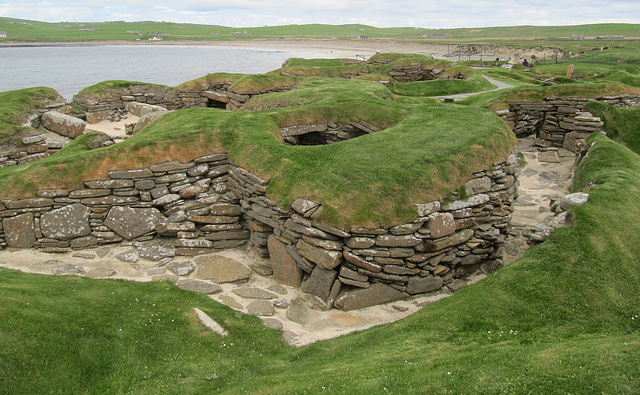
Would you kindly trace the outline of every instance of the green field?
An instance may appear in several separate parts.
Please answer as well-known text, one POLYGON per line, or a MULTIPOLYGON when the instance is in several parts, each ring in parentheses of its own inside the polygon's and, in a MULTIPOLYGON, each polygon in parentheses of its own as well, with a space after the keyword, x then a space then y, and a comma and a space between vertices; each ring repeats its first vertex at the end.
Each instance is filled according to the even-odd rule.
MULTIPOLYGON (((603 118, 608 135, 594 134, 587 142, 593 147, 576 171, 573 191, 589 190, 589 202, 572 210, 573 226, 556 229, 545 243, 530 248, 521 258, 477 283, 398 322, 298 348, 284 344, 281 332, 264 327, 258 318, 236 312, 201 295, 181 290, 169 283, 146 283, 35 275, 0 268, 0 394, 66 393, 115 394, 181 393, 276 394, 334 393, 517 394, 640 394, 640 242, 640 108, 620 109, 600 103, 589 103, 591 112, 603 118), (206 312, 231 333, 225 339, 205 329, 191 310, 196 307, 206 312)), ((591 97, 627 92, 640 95, 640 70, 637 65, 589 58, 575 65, 576 80, 565 79, 566 64, 539 65, 532 70, 516 67, 512 73, 499 67, 478 71, 458 64, 468 79, 382 85, 374 80, 388 76, 389 67, 372 68, 367 76, 347 80, 334 77, 353 71, 333 60, 292 60, 286 67, 297 76, 213 74, 182 84, 183 89, 222 79, 231 81, 238 90, 296 84, 299 89, 254 97, 247 103, 252 112, 197 108, 172 112, 122 144, 89 151, 92 133, 81 137, 55 155, 33 164, 0 169, 1 194, 33 195, 37 183, 79 188, 84 180, 112 167, 140 167, 180 156, 187 158, 225 149, 236 163, 270 180, 268 195, 284 205, 299 196, 311 197, 327 205, 326 221, 338 225, 384 223, 411 218, 410 203, 452 193, 474 171, 505 156, 515 139, 492 112, 515 98, 536 101, 548 96, 591 97), (348 122, 356 120, 378 126, 382 131, 341 143, 324 146, 283 146, 278 139, 278 127, 315 122, 348 122), (429 98, 444 92, 490 90, 481 73, 512 84, 514 88, 477 95, 454 105, 429 98)), ((31 130, 19 126, 34 109, 56 94, 51 89, 37 88, 0 94, 0 133, 7 141, 31 130)), ((477 34, 496 37, 539 34, 546 36, 568 35, 588 27, 543 28, 486 28, 477 34)), ((591 25, 593 34, 636 34, 637 25, 591 25)), ((172 25, 96 24, 111 29, 168 31, 172 25)), ((88 95, 128 87, 129 81, 107 81, 82 91, 88 95)), ((624 59, 640 59, 635 41, 625 40, 619 49, 624 59)), ((321 26, 286 26, 292 35, 322 31, 321 26)), ((363 26, 334 27, 348 38, 363 26)), ((414 39, 395 30, 379 29, 379 33, 414 39)), ((210 38, 210 27, 191 26, 210 38)), ((413 63, 419 58, 382 54, 413 63)), ((30 26, 40 34, 54 25, 30 26)), ((468 29, 457 29, 450 34, 471 34, 468 29)), ((274 27, 257 30, 264 37, 274 27)))

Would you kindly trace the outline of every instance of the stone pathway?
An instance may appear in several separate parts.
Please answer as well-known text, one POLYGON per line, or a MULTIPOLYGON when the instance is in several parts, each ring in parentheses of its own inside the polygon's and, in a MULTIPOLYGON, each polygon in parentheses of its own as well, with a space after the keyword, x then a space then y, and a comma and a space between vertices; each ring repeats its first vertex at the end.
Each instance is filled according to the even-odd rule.
POLYGON ((527 164, 522 168, 519 180, 519 196, 514 206, 514 211, 511 223, 513 227, 510 236, 505 243, 505 256, 502 260, 507 264, 518 258, 530 245, 544 240, 553 226, 552 222, 557 215, 551 209, 552 204, 568 194, 572 183, 572 171, 575 161, 575 154, 562 148, 546 148, 536 146, 533 138, 519 139, 518 151, 523 154, 527 164))
MULTIPOLYGON (((123 279, 137 281, 169 281, 184 289, 208 294, 212 299, 239 311, 260 317, 266 326, 283 331, 284 338, 291 345, 299 346, 398 320, 417 311, 426 304, 450 295, 446 291, 427 297, 419 297, 390 304, 345 312, 333 309, 329 311, 324 302, 293 287, 280 285, 274 281, 269 261, 259 257, 248 248, 243 247, 195 257, 177 257, 161 243, 150 242, 133 245, 120 244, 66 253, 47 253, 32 249, 7 249, 0 251, 0 267, 20 270, 25 272, 58 275, 75 275, 98 279, 123 279)), ((204 325, 211 325, 204 319, 204 325)))

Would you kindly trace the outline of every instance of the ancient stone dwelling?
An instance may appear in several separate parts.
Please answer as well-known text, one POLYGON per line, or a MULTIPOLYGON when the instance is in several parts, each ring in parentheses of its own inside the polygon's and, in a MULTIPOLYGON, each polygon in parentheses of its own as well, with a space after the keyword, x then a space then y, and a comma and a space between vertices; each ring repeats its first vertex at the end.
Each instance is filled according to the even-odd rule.
MULTIPOLYGON (((109 179, 85 181, 84 188, 76 190, 38 190, 38 197, 0 202, 0 247, 37 248, 50 252, 62 252, 128 241, 153 252, 156 257, 193 256, 249 244, 258 255, 270 259, 274 277, 278 282, 300 288, 324 306, 350 310, 446 289, 455 291, 466 285, 469 276, 480 271, 489 272, 500 266, 499 246, 506 238, 517 192, 519 170, 515 152, 472 177, 457 194, 447 199, 417 204, 415 220, 386 228, 362 228, 338 229, 318 221, 323 205, 304 198, 297 199, 287 208, 280 207, 266 195, 268 181, 236 165, 223 153, 212 153, 185 163, 171 161, 137 169, 109 171, 109 179)), ((580 140, 590 133, 601 130, 602 122, 586 112, 586 100, 577 98, 548 98, 542 103, 513 102, 508 110, 498 112, 518 134, 533 134, 549 144, 576 151, 580 140)), ((97 101, 81 101, 91 123, 103 119, 119 111, 150 108, 173 109, 197 106, 240 109, 252 95, 266 92, 231 92, 228 86, 203 84, 199 90, 167 92, 138 92, 97 101)), ((375 131, 370 125, 352 124, 348 125, 303 125, 280 130, 286 144, 324 144, 337 142, 375 131)), ((637 102, 637 97, 619 96, 600 99, 621 105, 637 102)), ((47 122, 43 113, 38 122, 47 122)), ((32 144, 39 144, 43 141, 34 138, 32 144)))

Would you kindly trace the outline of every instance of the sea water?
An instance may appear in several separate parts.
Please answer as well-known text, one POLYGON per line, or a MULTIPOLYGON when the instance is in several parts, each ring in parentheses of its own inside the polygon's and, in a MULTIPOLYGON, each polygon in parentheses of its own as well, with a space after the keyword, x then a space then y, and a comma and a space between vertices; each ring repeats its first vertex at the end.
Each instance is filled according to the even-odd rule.
POLYGON ((279 68, 286 59, 295 57, 308 58, 328 57, 310 52, 296 52, 262 49, 236 49, 211 46, 185 45, 94 45, 90 46, 14 47, 0 47, 0 92, 31 87, 44 86, 53 88, 68 100, 84 88, 106 80, 119 80, 136 81, 173 86, 198 78, 210 73, 223 72, 252 74, 263 73, 279 68))

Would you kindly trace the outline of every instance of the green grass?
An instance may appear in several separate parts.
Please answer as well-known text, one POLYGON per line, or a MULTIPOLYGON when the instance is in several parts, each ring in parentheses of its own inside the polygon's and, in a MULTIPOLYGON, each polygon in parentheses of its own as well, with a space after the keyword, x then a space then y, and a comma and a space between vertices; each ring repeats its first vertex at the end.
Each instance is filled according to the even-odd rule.
POLYGON ((403 96, 418 96, 423 97, 449 95, 477 92, 494 89, 497 87, 492 84, 479 73, 474 73, 466 79, 441 79, 430 81, 425 81, 409 83, 394 83, 390 84, 390 90, 395 94, 403 96))
POLYGON ((0 324, 0 380, 6 393, 84 392, 89 393, 201 393, 205 392, 294 394, 327 391, 334 393, 603 393, 632 394, 640 391, 640 277, 639 262, 640 210, 635 198, 640 191, 640 156, 599 134, 591 139, 596 144, 578 170, 576 190, 591 184, 589 203, 574 210, 574 226, 554 231, 548 241, 527 251, 521 259, 447 299, 428 305, 413 315, 395 323, 298 348, 284 346, 276 331, 262 327, 257 318, 239 314, 198 294, 188 293, 166 283, 144 283, 30 275, 4 269, 0 270, 2 320, 0 324), (194 306, 206 311, 231 333, 225 339, 209 332, 189 313, 194 306))
POLYGON ((26 122, 30 116, 35 114, 38 108, 44 108, 46 104, 56 101, 62 100, 56 91, 50 88, 31 88, 13 91, 0 92, 0 146, 9 147, 21 146, 22 144, 20 140, 24 133, 34 130, 32 128, 20 126, 26 122))
POLYGON ((640 153, 640 107, 636 107, 625 109, 612 106, 599 102, 589 102, 589 109, 594 115, 599 117, 605 121, 607 133, 613 139, 624 145, 635 152, 640 153))

